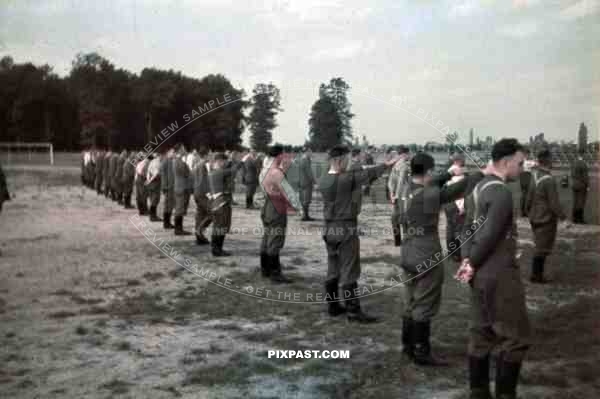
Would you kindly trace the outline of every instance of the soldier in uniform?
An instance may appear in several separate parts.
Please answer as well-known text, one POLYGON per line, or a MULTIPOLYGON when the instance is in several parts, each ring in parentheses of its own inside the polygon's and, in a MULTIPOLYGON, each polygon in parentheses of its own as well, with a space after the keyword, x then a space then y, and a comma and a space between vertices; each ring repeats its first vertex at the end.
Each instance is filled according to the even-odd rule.
MULTIPOLYGON (((372 154, 373 147, 368 147, 367 150, 362 153, 362 164, 368 167, 370 167, 375 164, 372 154)), ((370 192, 372 182, 374 181, 369 181, 368 183, 363 186, 363 194, 366 196, 370 196, 371 190, 370 192)))
POLYGON ((98 195, 102 194, 103 173, 104 167, 104 156, 105 154, 103 150, 99 149, 96 153, 95 174, 95 181, 94 183, 95 189, 98 195))
POLYGON ((418 153, 410 161, 411 181, 406 185, 398 198, 398 205, 401 209, 399 221, 403 230, 403 244, 401 248, 401 264, 406 276, 405 297, 405 307, 403 320, 402 339, 404 346, 404 353, 418 365, 441 365, 432 355, 430 342, 431 320, 439 311, 444 277, 444 254, 441 247, 438 229, 440 209, 443 205, 464 195, 467 184, 466 179, 451 185, 443 186, 451 177, 462 173, 462 168, 455 164, 446 172, 433 177, 435 165, 434 158, 425 153, 418 153))
POLYGON ((310 221, 315 219, 310 217, 309 212, 310 204, 312 201, 313 188, 316 182, 315 178, 312 171, 312 152, 310 148, 305 148, 299 164, 299 188, 300 200, 303 212, 301 221, 310 221))
POLYGON ((112 152, 110 148, 109 148, 104 155, 103 160, 103 164, 102 179, 103 177, 102 187, 106 198, 111 198, 111 189, 110 168, 110 160, 112 157, 112 152))
POLYGON ((198 154, 198 160, 194 164, 191 174, 193 181, 194 181, 193 190, 194 199, 196 204, 195 227, 195 231, 196 243, 199 245, 205 245, 209 243, 208 239, 204 236, 204 230, 209 226, 212 221, 209 209, 209 201, 207 195, 210 191, 208 181, 208 152, 206 148, 201 148, 198 154))
POLYGON ((288 209, 292 207, 291 202, 281 184, 285 177, 285 173, 291 162, 291 155, 283 153, 283 147, 279 145, 275 145, 270 150, 268 154, 272 161, 271 165, 264 175, 261 184, 265 192, 265 201, 261 213, 261 217, 264 231, 260 251, 260 256, 261 272, 263 276, 270 278, 273 282, 282 283, 290 283, 291 281, 282 274, 282 267, 280 261, 280 251, 283 247, 285 242, 287 223, 287 215, 288 209))
POLYGON ((124 192, 124 188, 122 183, 123 177, 123 171, 127 158, 127 150, 123 149, 120 154, 117 158, 115 170, 115 178, 114 176, 115 184, 115 188, 117 200, 118 204, 123 205, 124 203, 124 198, 123 194, 124 192))
POLYGON ((186 196, 187 198, 191 187, 190 169, 185 161, 186 153, 185 147, 181 144, 176 147, 176 155, 173 159, 173 183, 174 181, 173 190, 175 202, 174 205, 174 235, 191 235, 191 233, 183 229, 183 220, 186 209, 186 196))
POLYGON ((233 159, 229 159, 224 153, 216 153, 208 175, 210 194, 209 206, 212 214, 213 226, 211 239, 212 253, 214 257, 230 256, 229 252, 223 250, 223 245, 226 234, 229 232, 231 226, 232 206, 232 181, 235 177, 235 175, 241 167, 241 162, 237 162, 233 159))
POLYGON ((135 175, 134 180, 136 201, 136 205, 140 216, 148 214, 148 194, 145 186, 146 180, 146 176, 149 164, 151 160, 149 156, 139 161, 138 161, 135 167, 135 175))
MULTIPOLYGON (((457 262, 460 262, 461 257, 460 252, 460 245, 459 238, 463 230, 464 218, 464 198, 449 202, 445 207, 445 214, 447 223, 446 230, 446 245, 448 250, 451 254, 452 259, 457 262)), ((465 167, 465 156, 461 153, 457 152, 452 155, 451 160, 452 164, 461 169, 465 167)), ((451 180, 447 182, 448 185, 453 184, 465 178, 464 174, 463 175, 453 176, 451 180)))
POLYGON ((526 207, 534 236, 535 247, 530 280, 533 283, 546 283, 547 281, 544 277, 544 266, 546 257, 551 253, 556 237, 558 220, 562 221, 567 218, 561 206, 556 182, 551 173, 552 163, 552 156, 549 150, 543 150, 537 156, 537 166, 531 171, 531 181, 528 185, 529 191, 527 195, 526 207))
MULTIPOLYGON (((489 174, 482 179, 466 199, 467 220, 478 226, 463 244, 463 260, 455 278, 471 285, 472 314, 469 344, 469 371, 471 398, 491 398, 489 386, 489 365, 491 352, 497 353, 496 378, 496 399, 516 399, 516 390, 522 361, 530 343, 530 326, 526 308, 524 290, 516 260, 517 245, 516 226, 514 222, 512 194, 505 181, 519 179, 524 159, 524 150, 516 139, 502 139, 493 146, 491 154, 492 158, 489 174)), ((472 228, 471 223, 466 223, 465 231, 472 228)))
POLYGON ((167 151, 166 156, 162 159, 160 167, 161 189, 164 198, 163 215, 163 228, 168 229, 175 228, 171 223, 171 215, 175 207, 175 180, 174 178, 175 174, 174 167, 176 154, 174 149, 172 148, 167 151))
POLYGON ((133 209, 133 206, 131 204, 131 199, 133 188, 135 176, 135 161, 136 157, 134 152, 132 151, 125 159, 123 166, 122 176, 121 181, 123 204, 125 209, 133 209))
POLYGON ((527 196, 529 191, 529 185, 531 181, 531 170, 535 163, 529 159, 530 155, 530 150, 526 148, 525 152, 526 160, 525 158, 523 169, 519 177, 520 188, 521 190, 520 206, 521 212, 521 216, 526 217, 527 215, 527 208, 526 204, 527 200, 527 196))
POLYGON ((583 152, 581 152, 577 160, 573 163, 571 174, 573 198, 573 212, 572 210, 573 223, 580 224, 584 224, 584 212, 587 194, 589 187, 589 174, 588 167, 583 158, 583 152))
POLYGON ((115 150, 111 155, 109 163, 110 196, 113 201, 118 201, 117 194, 117 185, 116 174, 119 155, 115 150))
POLYGON ((160 170, 162 163, 161 154, 150 154, 148 158, 149 162, 145 176, 145 190, 150 200, 150 209, 149 218, 151 222, 158 222, 162 221, 157 214, 157 209, 160 202, 161 192, 161 179, 160 170))
POLYGON ((254 195, 255 195, 258 183, 258 170, 257 165, 256 154, 252 151, 247 154, 242 160, 243 164, 242 177, 242 182, 246 187, 246 209, 254 209, 254 195))
POLYGON ((388 179, 387 186, 390 200, 393 206, 391 220, 395 246, 401 246, 402 242, 401 228, 399 223, 400 211, 401 212, 399 199, 405 187, 409 184, 410 168, 410 153, 408 147, 400 145, 397 151, 397 153, 400 159, 394 166, 390 172, 388 179))
POLYGON ((348 169, 349 160, 348 155, 350 151, 346 146, 335 146, 329 151, 330 163, 330 169, 318 182, 318 188, 322 195, 324 203, 324 224, 323 239, 326 246, 328 257, 328 271, 325 286, 329 314, 335 316, 347 312, 348 320, 364 323, 375 322, 375 318, 366 314, 361 310, 357 282, 360 276, 360 244, 357 226, 357 220, 359 209, 355 201, 354 191, 370 180, 381 176, 387 167, 391 167, 397 160, 396 158, 368 169, 348 169), (347 307, 342 307, 339 303, 338 288, 340 284, 347 307))

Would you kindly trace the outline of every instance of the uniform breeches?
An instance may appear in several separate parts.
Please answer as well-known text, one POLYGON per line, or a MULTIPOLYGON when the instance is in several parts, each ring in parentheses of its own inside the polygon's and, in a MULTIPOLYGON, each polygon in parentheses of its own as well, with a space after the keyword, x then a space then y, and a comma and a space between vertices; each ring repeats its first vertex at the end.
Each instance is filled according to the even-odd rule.
POLYGON ((485 277, 478 277, 477 272, 472 282, 471 297, 472 309, 469 346, 469 355, 477 357, 483 357, 497 351, 508 362, 521 362, 530 344, 530 326, 526 308, 524 291, 518 268, 507 268, 493 278, 485 277))
POLYGON ((360 243, 356 221, 338 221, 336 222, 327 222, 323 234, 323 240, 325 241, 328 257, 328 267, 327 280, 338 280, 340 285, 352 284, 358 280, 360 276, 360 243))
POLYGON ((438 313, 440 307, 442 294, 442 288, 444 280, 444 265, 443 262, 423 274, 415 275, 407 274, 408 280, 405 284, 405 317, 411 318, 416 321, 428 321, 438 313))
POLYGON ((261 253, 265 253, 268 255, 273 256, 278 255, 280 251, 284 246, 286 237, 287 215, 282 215, 278 218, 266 222, 263 217, 263 236, 261 244, 261 253))

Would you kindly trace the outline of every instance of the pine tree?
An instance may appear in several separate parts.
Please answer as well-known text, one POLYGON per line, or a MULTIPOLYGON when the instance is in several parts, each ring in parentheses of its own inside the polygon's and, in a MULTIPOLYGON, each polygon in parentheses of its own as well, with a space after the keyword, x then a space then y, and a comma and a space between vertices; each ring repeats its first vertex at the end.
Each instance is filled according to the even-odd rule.
POLYGON ((280 91, 273 83, 265 84, 256 84, 253 90, 253 96, 251 102, 252 110, 249 117, 249 126, 251 133, 250 141, 253 149, 257 151, 266 151, 272 140, 272 131, 277 125, 275 118, 279 111, 283 111, 280 107, 280 91))

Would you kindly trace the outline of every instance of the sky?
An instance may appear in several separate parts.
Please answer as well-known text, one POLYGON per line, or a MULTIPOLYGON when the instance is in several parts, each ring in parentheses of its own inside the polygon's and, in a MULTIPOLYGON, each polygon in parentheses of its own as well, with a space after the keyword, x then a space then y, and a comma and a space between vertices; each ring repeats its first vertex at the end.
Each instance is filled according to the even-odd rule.
MULTIPOLYGON (((309 111, 318 94, 318 86, 334 77, 343 77, 351 87, 349 95, 355 117, 352 124, 355 135, 365 135, 371 144, 443 142, 446 129, 459 132, 459 142, 466 143, 470 127, 477 136, 514 137, 524 140, 543 131, 548 140, 575 141, 580 122, 587 124, 591 142, 598 139, 600 120, 600 0, 408 0, 104 0, 100 1, 70 0, 1 0, 0 5, 0 56, 11 55, 16 62, 49 63, 57 74, 65 77, 77 52, 97 52, 117 66, 138 73, 145 67, 179 70, 186 75, 199 78, 212 73, 222 73, 235 85, 250 93, 254 84, 272 82, 280 88, 282 109, 273 135, 275 141, 301 145, 307 137, 309 111)), ((246 144, 249 132, 243 133, 246 144)))

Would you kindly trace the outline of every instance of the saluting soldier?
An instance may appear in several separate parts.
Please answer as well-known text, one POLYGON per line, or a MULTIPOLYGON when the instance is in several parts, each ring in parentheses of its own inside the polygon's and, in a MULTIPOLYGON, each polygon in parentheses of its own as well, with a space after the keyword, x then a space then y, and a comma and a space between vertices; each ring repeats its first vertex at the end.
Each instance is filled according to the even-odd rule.
POLYGON ((291 202, 282 186, 282 182, 285 178, 285 172, 290 165, 291 161, 291 155, 283 152, 283 147, 279 145, 274 145, 269 151, 268 155, 272 160, 271 166, 266 171, 261 182, 262 187, 265 192, 265 201, 261 211, 261 218, 263 225, 263 236, 260 249, 260 256, 261 272, 263 276, 270 278, 273 282, 282 283, 289 283, 292 281, 282 274, 282 267, 280 261, 280 252, 285 243, 287 223, 287 215, 288 209, 292 208, 291 202))
POLYGON ((257 165, 256 154, 253 150, 248 153, 242 159, 243 164, 242 177, 242 182, 246 187, 246 209, 254 209, 254 196, 256 192, 258 184, 258 170, 257 165))
MULTIPOLYGON (((463 228, 465 214, 464 211, 464 197, 450 202, 444 207, 447 224, 446 229, 446 246, 453 260, 459 263, 461 259, 459 238, 462 232, 463 228)), ((451 158, 452 165, 453 165, 462 170, 465 165, 465 157, 463 153, 455 152, 451 158)), ((464 174, 451 177, 453 178, 445 184, 451 185, 458 182, 465 178, 464 174)))
POLYGON ((242 163, 231 160, 223 153, 216 153, 212 164, 208 174, 208 178, 210 191, 210 198, 209 205, 211 212, 213 222, 213 226, 211 238, 212 253, 214 257, 230 256, 230 252, 223 250, 224 238, 231 228, 232 205, 233 198, 232 187, 232 182, 242 163), (226 165, 232 165, 227 168, 226 165))
POLYGON ((175 177, 174 164, 176 155, 174 148, 169 148, 165 156, 161 161, 160 169, 161 185, 161 189, 163 196, 163 228, 168 229, 175 228, 171 223, 171 215, 175 206, 175 182, 174 175, 175 177))
POLYGON ((398 247, 402 245, 402 239, 401 228, 399 219, 401 214, 400 202, 399 199, 405 187, 409 184, 410 168, 410 152, 408 147, 400 145, 397 151, 397 155, 400 159, 391 170, 388 178, 387 185, 390 201, 392 204, 392 214, 391 218, 392 224, 392 229, 394 237, 394 245, 398 247))
POLYGON ((531 171, 531 181, 528 186, 529 190, 527 194, 527 211, 534 235, 535 249, 532 265, 530 281, 533 283, 545 283, 548 281, 544 277, 544 266, 546 257, 551 253, 556 237, 558 220, 562 221, 567 218, 561 206, 556 182, 551 173, 552 163, 552 156, 549 150, 543 150, 537 154, 537 166, 531 171))
POLYGON ((471 289, 472 315, 469 344, 469 367, 471 398, 491 398, 489 386, 489 365, 491 352, 498 353, 495 378, 496 398, 507 399, 516 399, 517 384, 522 362, 530 342, 530 326, 526 307, 524 290, 516 260, 517 247, 516 226, 514 222, 512 194, 505 181, 519 178, 524 158, 524 149, 516 139, 502 139, 493 146, 491 154, 492 162, 487 176, 482 179, 466 199, 467 219, 465 230, 477 226, 463 245, 464 258, 456 277, 463 282, 469 282, 471 289))
POLYGON ((140 216, 148 214, 148 194, 145 186, 146 180, 146 176, 150 160, 148 156, 143 159, 138 161, 135 167, 135 175, 134 179, 136 202, 137 209, 140 216))
POLYGON ((133 151, 126 157, 123 165, 123 169, 121 183, 122 190, 123 204, 125 209, 133 209, 133 206, 131 204, 131 199, 133 188, 135 176, 135 161, 136 157, 133 151))
POLYGON ((381 176, 387 167, 391 167, 397 160, 396 158, 368 169, 348 169, 350 150, 345 146, 335 146, 329 152, 330 162, 330 170, 318 180, 318 188, 322 195, 324 203, 324 224, 323 239, 326 245, 328 257, 328 270, 325 284, 329 315, 336 316, 347 312, 348 320, 364 323, 375 322, 376 318, 368 315, 361 310, 357 281, 360 276, 360 245, 357 220, 359 210, 354 191, 370 180, 381 176), (347 307, 343 307, 339 304, 338 290, 340 284, 347 307))
POLYGON ((312 202, 313 188, 316 182, 312 169, 312 150, 306 146, 299 165, 299 195, 303 213, 301 221, 310 221, 315 220, 309 216, 310 203, 312 202))
POLYGON ((438 313, 441 303, 442 287, 444 280, 444 253, 441 248, 438 228, 440 209, 443 205, 464 195, 467 184, 467 179, 452 185, 443 186, 454 175, 462 174, 462 168, 455 164, 446 172, 434 176, 435 160, 427 153, 417 153, 410 162, 411 181, 406 185, 398 198, 398 206, 402 208, 399 221, 403 230, 403 244, 401 248, 401 266, 406 274, 405 297, 405 305, 402 330, 403 352, 418 365, 434 365, 443 364, 432 356, 430 343, 431 319, 438 313))
POLYGON ((198 152, 198 160, 194 164, 191 174, 193 181, 194 181, 193 190, 194 199, 196 204, 195 227, 195 231, 196 243, 199 245, 205 245, 209 243, 209 241, 204 234, 205 229, 209 226, 212 221, 209 209, 209 200, 207 196, 210 193, 208 181, 208 170, 209 166, 208 157, 208 152, 206 148, 201 148, 198 152))
POLYGON ((191 235, 191 233, 183 229, 183 220, 186 209, 186 198, 191 188, 190 170, 186 162, 186 151, 184 146, 181 144, 176 147, 176 154, 173 160, 173 169, 174 174, 173 179, 174 182, 173 189, 175 201, 174 212, 174 235, 191 235))
POLYGON ((157 214, 157 209, 160 202, 161 192, 161 181, 160 170, 162 162, 162 158, 160 154, 150 154, 148 158, 149 162, 145 176, 145 190, 150 200, 150 209, 149 218, 151 222, 158 222, 162 221, 157 214))
POLYGON ((589 187, 589 174, 588 167, 583 158, 583 152, 580 152, 578 159, 573 163, 571 174, 573 198, 573 212, 572 210, 573 223, 580 224, 584 224, 584 212, 587 194, 589 187))

